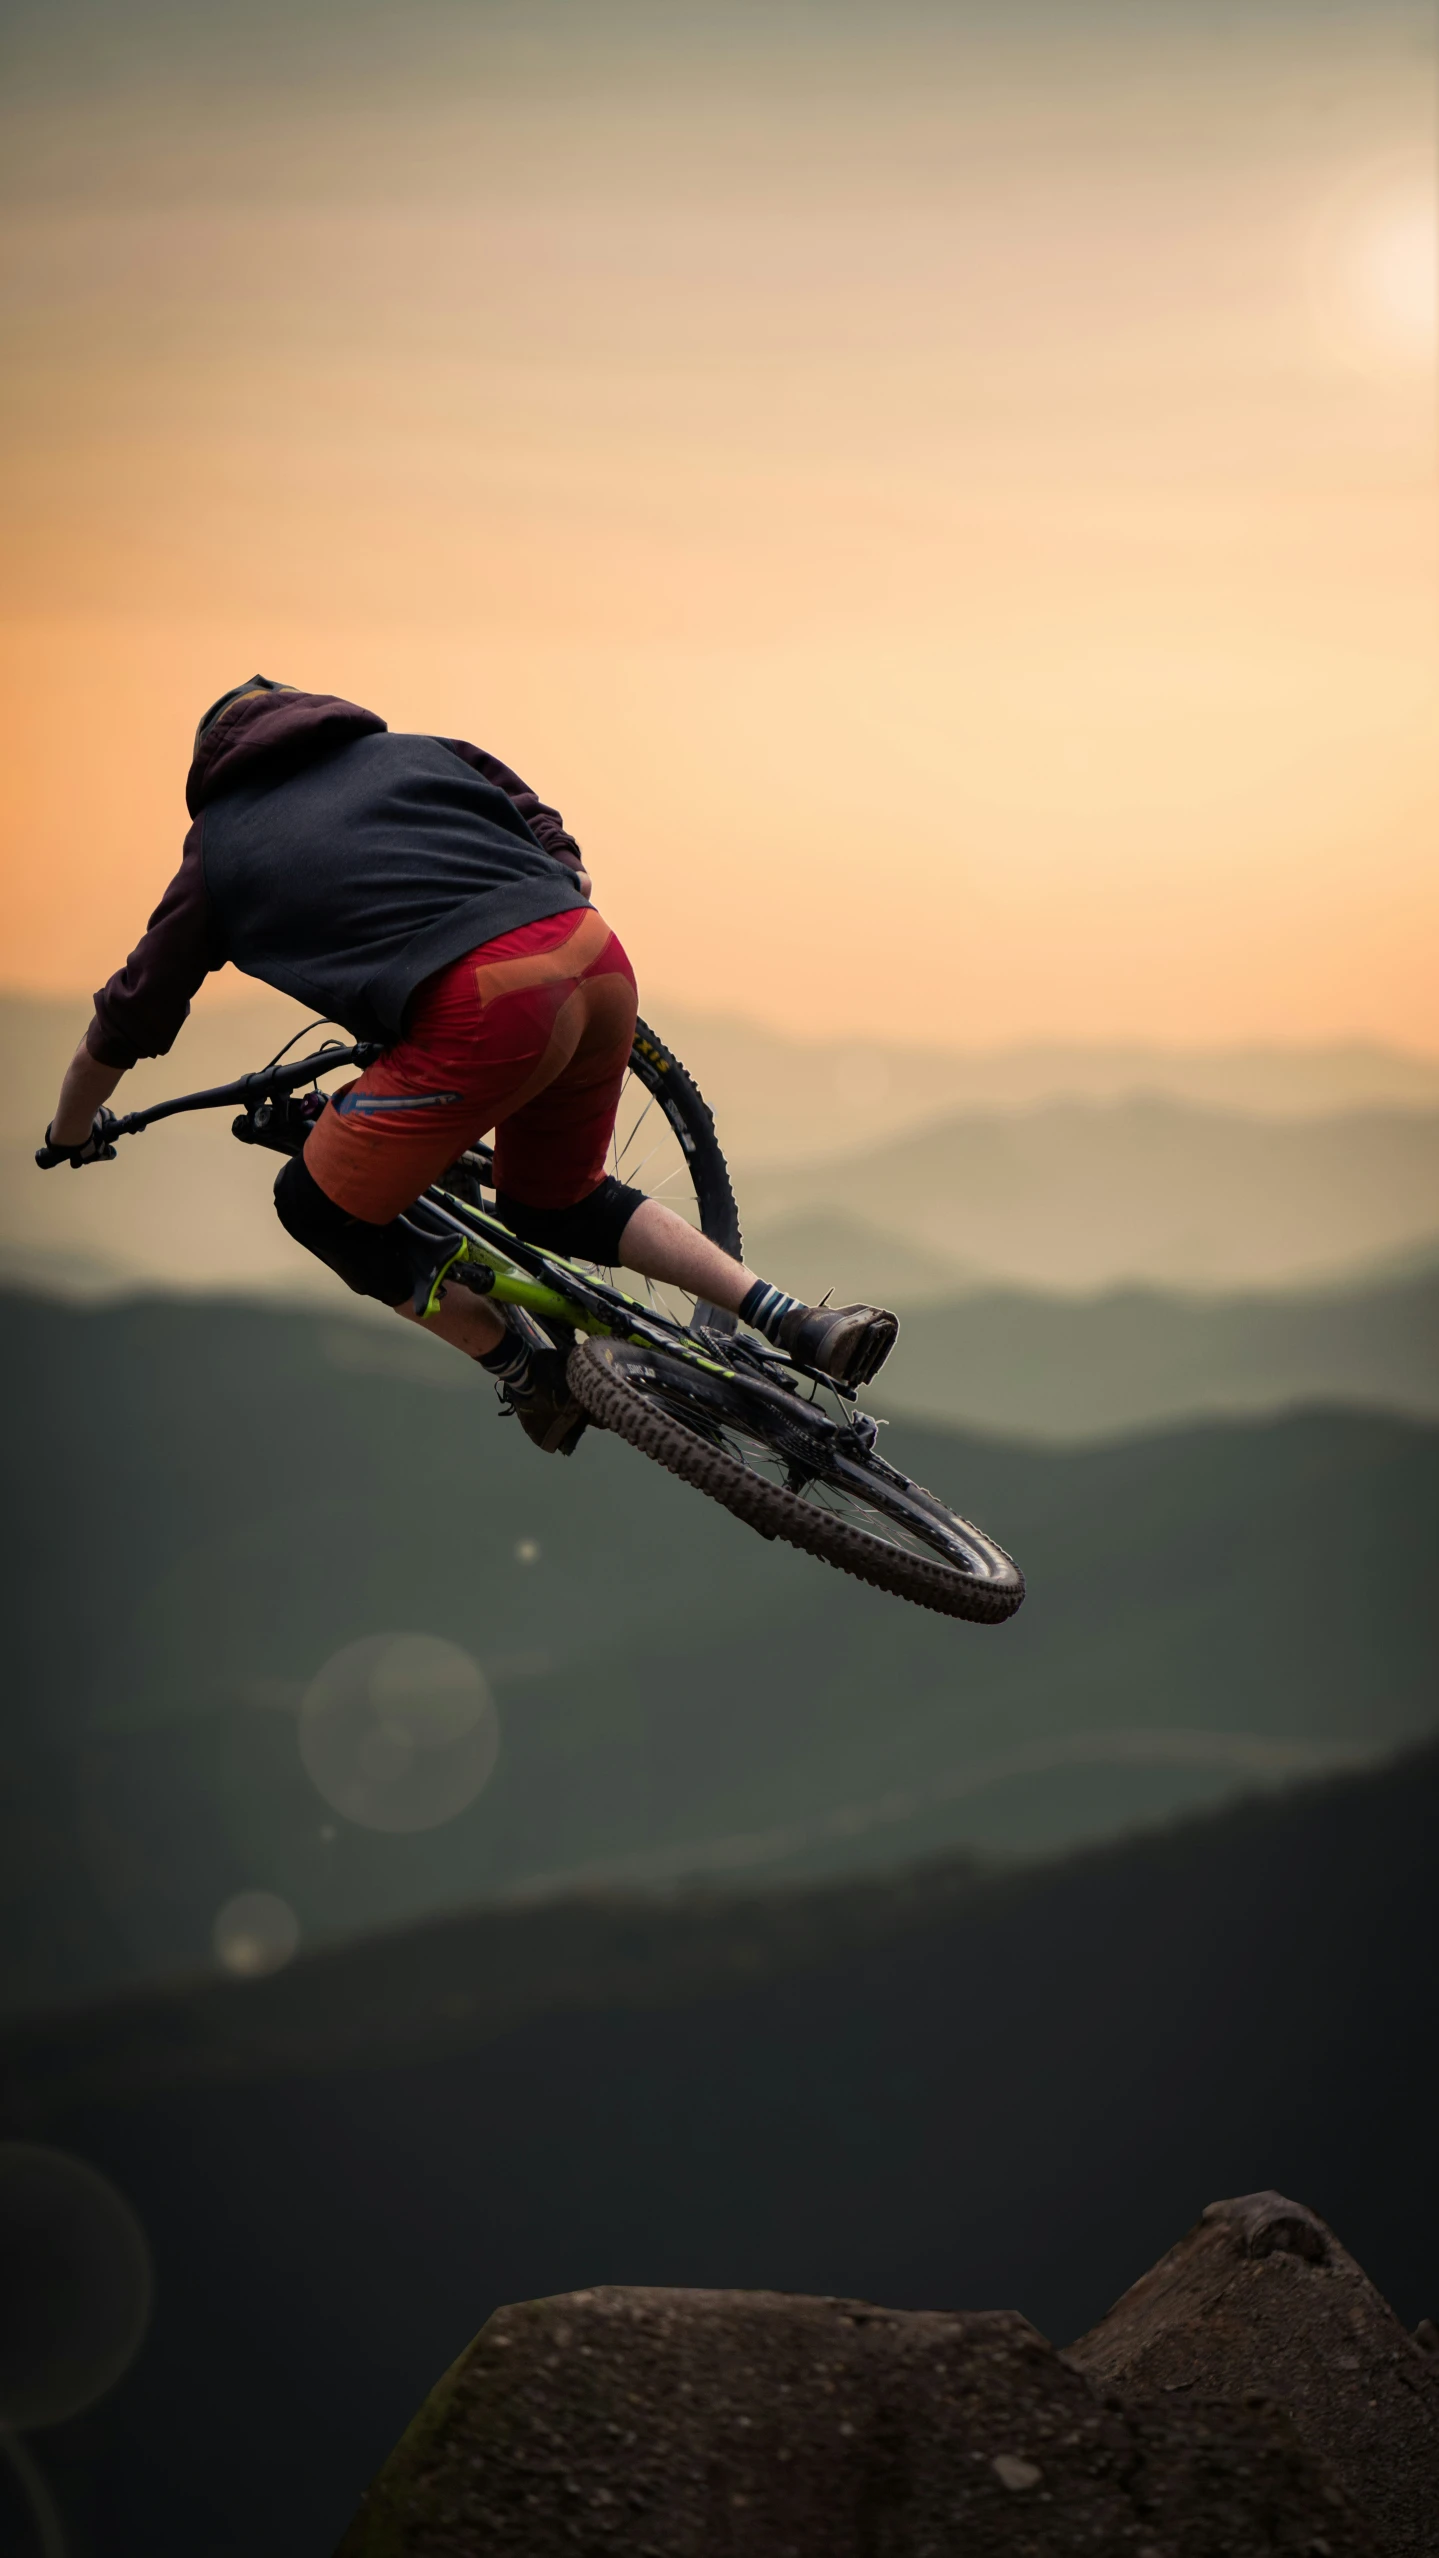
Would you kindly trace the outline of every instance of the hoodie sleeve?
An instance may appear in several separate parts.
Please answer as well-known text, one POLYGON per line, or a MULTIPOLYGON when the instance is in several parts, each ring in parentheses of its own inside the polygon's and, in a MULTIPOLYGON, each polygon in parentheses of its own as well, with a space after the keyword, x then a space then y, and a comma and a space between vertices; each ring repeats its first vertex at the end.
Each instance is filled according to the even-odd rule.
POLYGON ((498 758, 462 740, 443 738, 438 741, 507 794, 544 850, 567 867, 577 871, 584 866, 580 847, 565 827, 559 812, 539 799, 536 793, 498 758))
POLYGON ((201 858, 201 820, 197 820, 186 837, 180 866, 150 918, 146 932, 124 965, 94 997, 95 1017, 85 1039, 91 1054, 101 1064, 128 1069, 141 1057, 167 1054, 188 1013, 191 1000, 206 975, 224 964, 225 955, 205 887, 201 858))

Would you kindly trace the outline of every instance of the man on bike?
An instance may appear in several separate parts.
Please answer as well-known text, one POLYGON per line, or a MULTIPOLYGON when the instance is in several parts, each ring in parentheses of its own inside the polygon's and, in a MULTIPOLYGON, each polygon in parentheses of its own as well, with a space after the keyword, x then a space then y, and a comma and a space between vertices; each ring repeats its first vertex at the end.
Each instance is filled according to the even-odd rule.
MULTIPOLYGON (((275 1182, 276 1209, 286 1229, 351 1287, 414 1321, 416 1260, 399 1214, 492 1127, 498 1212, 515 1233, 549 1250, 668 1282, 733 1312, 791 1355, 853 1386, 871 1378, 897 1337, 897 1318, 875 1306, 809 1307, 767 1284, 660 1203, 606 1175, 604 1165, 636 1023, 636 981, 621 944, 594 909, 580 851, 558 815, 497 758, 461 740, 394 733, 371 711, 255 676, 220 697, 199 722, 186 792, 192 822, 178 870, 127 963, 95 997, 95 1014, 65 1076, 46 1146, 79 1165, 106 1153, 101 1110, 137 1058, 168 1053, 205 975, 229 962, 386 1050, 377 1063, 330 1102, 275 1182)), ((485 1299, 452 1287, 425 1318, 431 1329, 485 1366, 536 1445, 568 1454, 585 1424, 557 1351, 534 1351, 485 1299)))

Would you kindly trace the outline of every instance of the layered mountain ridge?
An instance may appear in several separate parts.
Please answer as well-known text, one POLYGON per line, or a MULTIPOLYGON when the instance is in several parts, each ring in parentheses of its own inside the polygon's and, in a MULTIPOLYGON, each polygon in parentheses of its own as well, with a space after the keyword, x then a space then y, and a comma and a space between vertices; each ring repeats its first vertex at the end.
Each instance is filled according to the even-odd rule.
POLYGON ((1436 1593, 1427 1531, 1439 1484, 1439 1431, 1395 1416, 1319 1410, 1161 1432, 1108 1446, 1058 1451, 895 1421, 885 1438, 897 1461, 1000 1536, 1030 1572, 1030 1598, 1010 1628, 972 1630, 900 1605, 763 1540, 601 1433, 560 1466, 502 1427, 475 1370, 431 1344, 294 1311, 171 1299, 78 1311, 12 1296, 0 1308, 11 1686, 4 1854, 8 2004, 24 2006, 206 1962, 216 1909, 248 1887, 278 1892, 320 1941, 483 1896, 561 1891, 577 1880, 670 1887, 687 1879, 851 1871, 940 1849, 1027 1856, 1392 1749, 1432 1729, 1436 1593), (438 1637, 468 1652, 493 1694, 501 1747, 490 1783, 455 1819, 407 1838, 335 1823, 300 1760, 297 1720, 310 1680, 354 1640, 385 1633, 438 1637), (92 1564, 78 1582, 52 1524, 81 1496, 98 1521, 92 1564))

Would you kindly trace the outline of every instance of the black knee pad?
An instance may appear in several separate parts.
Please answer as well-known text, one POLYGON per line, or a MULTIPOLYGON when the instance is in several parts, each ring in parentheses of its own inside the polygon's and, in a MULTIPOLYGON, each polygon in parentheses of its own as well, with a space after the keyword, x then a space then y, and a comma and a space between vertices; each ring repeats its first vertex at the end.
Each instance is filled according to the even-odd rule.
POLYGON ((334 1271, 353 1292, 369 1296, 393 1308, 411 1295, 415 1279, 415 1262, 399 1224, 376 1226, 354 1218, 330 1199, 313 1179, 299 1155, 286 1161, 274 1185, 275 1209, 288 1234, 334 1271))
POLYGON ((527 1205, 502 1192, 496 1195, 498 1216, 522 1239, 563 1256, 611 1267, 618 1264, 620 1239, 633 1214, 644 1202, 646 1194, 607 1175, 584 1200, 556 1210, 527 1205))

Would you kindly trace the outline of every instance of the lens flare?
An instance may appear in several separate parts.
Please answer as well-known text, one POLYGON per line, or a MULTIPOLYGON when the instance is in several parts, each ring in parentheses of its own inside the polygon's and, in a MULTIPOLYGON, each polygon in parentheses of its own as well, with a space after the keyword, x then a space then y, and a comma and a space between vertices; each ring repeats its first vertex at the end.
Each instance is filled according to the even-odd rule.
POLYGON ((308 1688, 300 1713, 299 1743, 302 1760, 322 1799, 346 1819, 366 1828, 395 1833, 424 1830, 448 1822, 478 1797, 493 1771, 499 1751, 499 1723, 494 1703, 480 1667, 463 1648, 439 1638, 413 1633, 364 1637, 333 1655, 308 1688))
POLYGON ((282 1898, 265 1890, 249 1890, 234 1896, 222 1906, 215 1919, 212 1940, 216 1959, 225 1970, 239 1978, 261 1977, 284 1967, 297 1950, 301 1930, 294 1912, 282 1898))
POLYGON ((79 2158, 47 2146, 0 2142, 0 2425, 18 2430, 62 2423, 93 2405, 116 2385, 140 2348, 150 2317, 153 2281, 148 2243, 133 2209, 103 2175, 79 2158))

